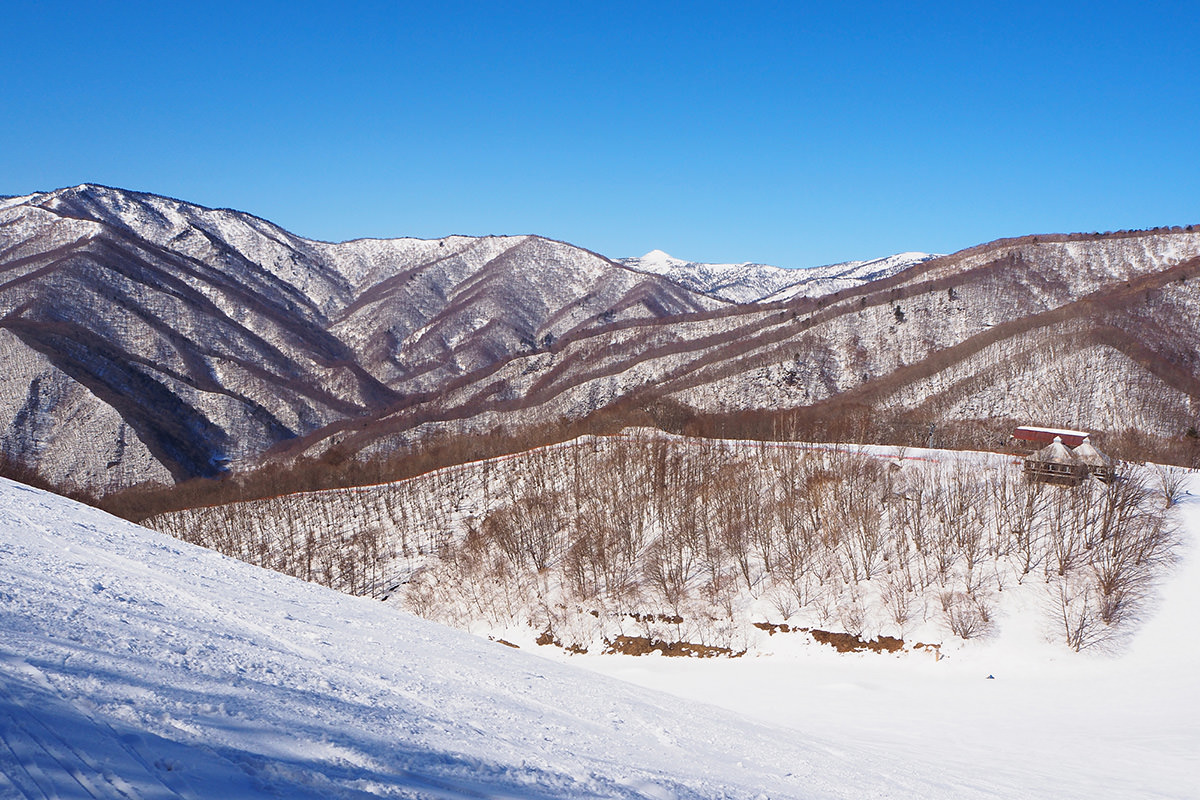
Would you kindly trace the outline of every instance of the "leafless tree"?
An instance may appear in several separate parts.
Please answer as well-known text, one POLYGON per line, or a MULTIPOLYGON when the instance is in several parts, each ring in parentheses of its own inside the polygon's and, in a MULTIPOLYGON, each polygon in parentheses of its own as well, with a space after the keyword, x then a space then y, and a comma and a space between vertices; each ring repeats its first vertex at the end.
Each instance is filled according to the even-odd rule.
POLYGON ((1187 481, 1187 471, 1180 468, 1166 465, 1155 465, 1153 469, 1156 482, 1163 499, 1165 507, 1169 508, 1176 504, 1183 495, 1187 481))

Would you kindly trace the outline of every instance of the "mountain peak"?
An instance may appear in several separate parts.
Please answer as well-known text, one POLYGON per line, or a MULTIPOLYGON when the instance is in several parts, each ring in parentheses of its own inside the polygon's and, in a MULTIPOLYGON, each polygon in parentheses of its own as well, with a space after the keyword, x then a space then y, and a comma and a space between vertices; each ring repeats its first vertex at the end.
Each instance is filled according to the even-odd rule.
POLYGON ((677 260, 661 249, 653 249, 642 256, 642 259, 647 260, 653 260, 658 261, 669 260, 673 261, 677 260))
POLYGON ((85 196, 121 195, 132 194, 124 190, 108 187, 98 184, 85 182, 77 185, 59 188, 35 195, 43 197, 47 199, 54 198, 85 196))
POLYGON ((662 270, 675 268, 690 263, 675 257, 660 249, 653 249, 639 258, 623 259, 621 261, 635 262, 641 270, 657 272, 662 270))

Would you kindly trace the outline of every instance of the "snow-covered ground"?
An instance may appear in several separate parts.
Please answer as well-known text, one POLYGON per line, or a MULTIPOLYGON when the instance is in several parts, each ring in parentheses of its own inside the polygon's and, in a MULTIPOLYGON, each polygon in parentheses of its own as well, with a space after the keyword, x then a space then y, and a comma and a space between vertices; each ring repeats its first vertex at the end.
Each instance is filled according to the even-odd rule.
POLYGON ((1160 587, 1138 632, 1117 653, 1075 653, 1047 640, 1030 592, 1023 603, 1010 604, 994 640, 943 644, 940 659, 915 655, 837 654, 830 647, 777 634, 775 652, 736 660, 614 656, 570 656, 570 663, 689 700, 701 700, 795 732, 800 737, 861 759, 865 773, 891 769, 880 756, 902 760, 905 775, 929 782, 923 796, 1200 798, 1200 682, 1195 678, 1200 649, 1194 629, 1200 613, 1200 478, 1192 475, 1189 493, 1178 506, 1183 540, 1176 569, 1160 587))
POLYGON ((780 644, 774 655, 703 661, 589 656, 543 658, 428 623, 371 600, 352 598, 235 561, 43 493, 0 479, 0 797, 362 797, 844 797, 1196 797, 1200 767, 1200 690, 1193 676, 1199 647, 1191 628, 1200 612, 1200 504, 1186 500, 1183 556, 1140 632, 1121 655, 1081 655, 1045 644, 1017 619, 1005 619, 994 642, 931 654, 837 656, 821 647, 780 644))

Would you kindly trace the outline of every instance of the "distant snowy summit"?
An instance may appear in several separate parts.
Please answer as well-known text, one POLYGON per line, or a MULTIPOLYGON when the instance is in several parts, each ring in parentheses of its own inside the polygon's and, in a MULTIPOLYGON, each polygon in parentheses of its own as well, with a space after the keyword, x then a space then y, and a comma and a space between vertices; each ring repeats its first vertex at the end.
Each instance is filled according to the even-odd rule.
POLYGON ((691 262, 675 258, 660 250, 653 250, 641 257, 618 259, 618 263, 637 271, 664 276, 690 290, 735 303, 776 302, 805 296, 815 297, 833 293, 892 276, 910 267, 937 257, 931 253, 908 252, 866 261, 853 261, 804 269, 791 269, 755 263, 721 264, 691 262))

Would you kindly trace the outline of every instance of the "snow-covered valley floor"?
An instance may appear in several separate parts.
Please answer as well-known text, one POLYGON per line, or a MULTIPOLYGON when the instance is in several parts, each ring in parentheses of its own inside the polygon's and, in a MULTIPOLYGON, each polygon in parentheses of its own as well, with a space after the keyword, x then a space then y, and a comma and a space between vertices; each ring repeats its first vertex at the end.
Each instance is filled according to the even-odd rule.
POLYGON ((43 493, 0 479, 0 797, 360 797, 797 797, 1200 797, 1200 683, 1194 678, 1199 651, 1193 627, 1200 614, 1200 502, 1185 499, 1182 559, 1149 608, 1139 633, 1118 654, 1076 653, 1046 642, 1011 609, 994 640, 944 648, 941 662, 926 653, 841 655, 779 636, 775 654, 726 660, 567 656, 547 647, 532 654, 425 622, 374 601, 353 598, 241 563, 43 493))

